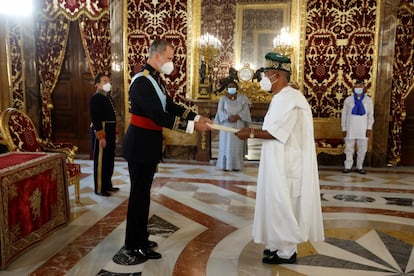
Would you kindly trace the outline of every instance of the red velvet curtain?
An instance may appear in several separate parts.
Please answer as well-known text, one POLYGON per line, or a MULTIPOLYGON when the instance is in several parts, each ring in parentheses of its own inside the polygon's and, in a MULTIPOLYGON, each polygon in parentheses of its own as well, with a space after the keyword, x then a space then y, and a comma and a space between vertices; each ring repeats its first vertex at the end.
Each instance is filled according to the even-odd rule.
POLYGON ((60 72, 65 53, 69 31, 69 20, 60 14, 58 17, 52 20, 48 20, 43 18, 39 19, 39 35, 37 45, 39 64, 40 86, 40 90, 42 102, 42 130, 43 138, 47 140, 51 140, 52 128, 51 112, 50 110, 53 106, 51 99, 51 94, 53 91, 57 82, 60 72))
POLYGON ((414 50, 412 46, 414 42, 414 1, 406 0, 401 0, 398 15, 398 23, 396 33, 394 58, 393 71, 393 79, 391 105, 391 111, 392 121, 390 122, 389 141, 388 164, 397 165, 401 159, 402 130, 403 122, 406 117, 406 111, 405 100, 409 93, 414 90, 414 69, 413 65, 414 55, 414 50))
POLYGON ((90 18, 85 15, 81 15, 78 20, 81 33, 81 37, 85 52, 88 59, 89 66, 92 76, 94 76, 98 73, 105 73, 109 74, 111 67, 111 47, 110 24, 110 17, 107 9, 101 18, 95 20, 90 18))
POLYGON ((42 3, 42 15, 39 21, 39 37, 37 46, 39 62, 40 87, 42 102, 42 135, 44 139, 51 140, 52 130, 51 109, 53 108, 53 104, 51 100, 51 95, 54 89, 60 74, 61 66, 64 59, 69 31, 70 21, 79 20, 81 32, 81 36, 90 67, 92 76, 98 71, 109 72, 110 68, 110 53, 109 0, 44 0, 42 3))
POLYGON ((11 91, 12 95, 11 100, 11 106, 20 110, 25 111, 25 90, 24 79, 25 81, 23 66, 24 63, 23 46, 22 24, 18 19, 7 18, 8 40, 8 44, 9 48, 8 55, 8 60, 11 83, 11 91))

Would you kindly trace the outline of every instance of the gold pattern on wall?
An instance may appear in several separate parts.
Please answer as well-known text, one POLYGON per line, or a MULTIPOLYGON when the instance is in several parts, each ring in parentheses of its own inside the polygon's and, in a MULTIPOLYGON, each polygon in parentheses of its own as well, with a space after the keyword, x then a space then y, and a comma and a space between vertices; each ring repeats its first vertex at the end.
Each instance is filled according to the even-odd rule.
MULTIPOLYGON (((155 0, 151 2, 145 1, 130 1, 124 0, 124 13, 126 17, 124 21, 125 39, 124 61, 127 63, 124 67, 125 78, 124 89, 126 94, 124 99, 128 100, 128 92, 131 79, 147 61, 149 48, 153 40, 159 38, 168 40, 175 47, 174 60, 173 59, 175 69, 173 73, 167 77, 163 76, 167 90, 171 97, 177 102, 186 105, 186 86, 187 52, 187 0, 181 0, 177 1, 169 0, 167 1, 155 0)), ((129 120, 129 113, 128 106, 126 103, 125 108, 125 122, 128 126, 129 120)))
POLYGON ((316 0, 310 0, 307 5, 306 43, 305 52, 304 83, 304 93, 312 107, 314 117, 330 117, 339 118, 345 98, 352 93, 352 88, 356 80, 364 80, 369 94, 373 95, 376 72, 376 47, 375 42, 379 31, 377 27, 377 10, 376 1, 368 0, 359 1, 356 5, 343 5, 341 1, 329 0, 322 1, 316 0))

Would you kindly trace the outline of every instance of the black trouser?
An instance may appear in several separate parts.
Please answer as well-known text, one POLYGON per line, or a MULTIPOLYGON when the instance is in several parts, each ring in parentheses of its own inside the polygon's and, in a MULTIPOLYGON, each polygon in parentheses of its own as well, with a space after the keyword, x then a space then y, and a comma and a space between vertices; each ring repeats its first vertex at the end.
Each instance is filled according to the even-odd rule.
POLYGON ((132 162, 128 162, 128 167, 130 176, 131 184, 127 215, 126 227, 125 248, 129 250, 148 247, 148 240, 149 234, 147 229, 150 204, 150 192, 154 175, 157 167, 157 163, 143 163, 131 161, 132 162))
POLYGON ((113 174, 114 168, 115 149, 116 129, 116 123, 106 123, 104 124, 106 136, 106 147, 102 149, 99 145, 99 140, 95 138, 93 157, 94 155, 94 181, 95 193, 99 193, 106 192, 112 187, 111 179, 113 174))

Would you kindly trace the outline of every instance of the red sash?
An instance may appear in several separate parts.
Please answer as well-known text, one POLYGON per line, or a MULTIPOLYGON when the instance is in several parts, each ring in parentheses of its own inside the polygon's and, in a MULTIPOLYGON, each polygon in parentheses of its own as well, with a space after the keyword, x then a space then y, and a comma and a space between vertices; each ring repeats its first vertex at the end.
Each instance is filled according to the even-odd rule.
POLYGON ((135 126, 151 130, 161 131, 162 129, 163 128, 155 123, 155 122, 148 118, 133 114, 131 114, 131 119, 130 124, 135 126))

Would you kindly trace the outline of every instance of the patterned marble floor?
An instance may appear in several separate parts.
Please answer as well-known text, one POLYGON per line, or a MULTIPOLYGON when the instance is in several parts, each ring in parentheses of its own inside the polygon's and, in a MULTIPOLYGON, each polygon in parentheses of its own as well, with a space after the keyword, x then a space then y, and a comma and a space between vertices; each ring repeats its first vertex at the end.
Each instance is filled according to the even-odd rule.
POLYGON ((159 260, 150 260, 140 265, 124 266, 113 263, 112 258, 123 246, 129 182, 126 162, 117 161, 113 182, 121 190, 107 198, 96 196, 93 192, 92 162, 88 160, 76 160, 82 165, 81 204, 75 204, 73 186, 69 188, 71 199, 71 223, 66 227, 58 231, 17 259, 6 270, 0 271, 0 275, 197 275, 315 275, 319 276, 364 275, 414 275, 414 168, 367 168, 368 175, 360 175, 355 173, 343 174, 341 168, 327 167, 320 168, 321 192, 326 240, 319 243, 304 243, 299 245, 297 265, 266 265, 261 262, 263 246, 252 242, 251 233, 255 196, 258 162, 248 161, 241 172, 225 172, 218 170, 211 164, 191 162, 167 162, 160 165, 153 184, 150 223, 151 239, 159 243, 157 250, 163 257, 159 260))

